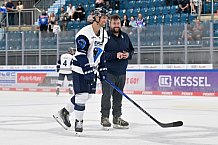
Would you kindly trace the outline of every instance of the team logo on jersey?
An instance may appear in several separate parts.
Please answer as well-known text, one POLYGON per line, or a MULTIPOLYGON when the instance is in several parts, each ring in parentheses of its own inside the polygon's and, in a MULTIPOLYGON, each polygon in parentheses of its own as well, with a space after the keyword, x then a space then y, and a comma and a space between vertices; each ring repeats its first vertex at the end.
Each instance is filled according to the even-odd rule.
POLYGON ((93 52, 94 54, 94 63, 103 51, 100 47, 95 47, 93 51, 95 52, 93 52))
POLYGON ((83 39, 79 39, 77 42, 77 43, 81 49, 84 49, 86 45, 86 41, 83 39))

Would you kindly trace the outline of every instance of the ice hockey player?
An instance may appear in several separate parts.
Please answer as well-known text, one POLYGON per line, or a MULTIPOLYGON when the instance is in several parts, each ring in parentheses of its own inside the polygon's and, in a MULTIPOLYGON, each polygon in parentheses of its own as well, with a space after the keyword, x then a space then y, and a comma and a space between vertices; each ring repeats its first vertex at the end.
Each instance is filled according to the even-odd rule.
POLYGON ((76 48, 69 47, 68 52, 61 55, 60 58, 57 63, 57 71, 59 74, 56 90, 56 94, 59 95, 60 89, 60 88, 63 84, 63 82, 65 78, 66 77, 68 81, 69 94, 73 94, 72 87, 72 72, 71 68, 73 56, 75 54, 76 48))
POLYGON ((60 125, 66 129, 72 126, 71 125, 69 117, 70 113, 74 111, 75 115, 75 132, 79 135, 83 130, 83 117, 86 103, 95 92, 96 90, 96 82, 97 76, 96 71, 98 71, 99 77, 102 82, 106 79, 106 71, 107 71, 105 67, 103 54, 105 45, 107 43, 108 39, 107 33, 104 29, 108 19, 109 11, 104 7, 99 7, 94 10, 95 15, 93 24, 88 25, 82 28, 76 35, 76 41, 77 49, 75 54, 73 58, 73 63, 72 67, 73 73, 73 86, 75 95, 71 98, 71 102, 67 106, 60 110, 57 114, 53 116, 60 125))

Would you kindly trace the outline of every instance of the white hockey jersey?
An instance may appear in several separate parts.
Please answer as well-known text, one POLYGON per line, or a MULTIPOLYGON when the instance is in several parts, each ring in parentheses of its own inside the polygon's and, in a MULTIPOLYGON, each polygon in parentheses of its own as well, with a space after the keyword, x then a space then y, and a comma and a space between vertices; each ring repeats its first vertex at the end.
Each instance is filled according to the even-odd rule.
POLYGON ((73 56, 73 60, 74 62, 72 66, 72 70, 78 73, 83 74, 83 71, 81 65, 81 60, 77 59, 80 57, 81 59, 81 57, 85 58, 85 56, 88 60, 88 64, 92 67, 97 67, 100 62, 101 55, 103 54, 105 45, 106 44, 108 40, 108 36, 106 31, 102 28, 100 30, 100 35, 98 36, 96 36, 92 27, 92 25, 90 25, 83 27, 76 35, 76 39, 77 49, 75 55, 73 56), (104 32, 104 37, 103 34, 103 30, 104 32), (78 46, 79 45, 81 46, 78 46), (76 64, 78 65, 75 65, 76 64))
POLYGON ((72 63, 73 55, 72 55, 68 53, 64 53, 66 54, 62 54, 60 57, 59 62, 58 60, 57 65, 61 66, 60 67, 59 73, 64 74, 71 74, 72 72, 71 67, 72 63))

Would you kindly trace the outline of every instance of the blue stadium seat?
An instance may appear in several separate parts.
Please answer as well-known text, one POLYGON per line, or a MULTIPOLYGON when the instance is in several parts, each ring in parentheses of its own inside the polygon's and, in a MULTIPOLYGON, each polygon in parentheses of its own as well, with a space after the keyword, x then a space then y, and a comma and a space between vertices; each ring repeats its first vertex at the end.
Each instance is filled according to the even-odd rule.
POLYGON ((149 16, 148 21, 148 25, 154 25, 154 17, 156 16, 149 16))
POLYGON ((197 17, 197 15, 189 15, 188 20, 189 23, 192 23, 194 19, 195 20, 197 17))
POLYGON ((213 8, 215 13, 218 9, 218 2, 214 2, 213 8))
POLYGON ((170 24, 171 22, 171 15, 165 15, 164 18, 164 24, 170 24))
POLYGON ((78 27, 82 28, 88 24, 85 20, 84 20, 80 22, 80 26, 78 27))
POLYGON ((147 1, 141 1, 141 8, 148 8, 148 4, 147 1))
POLYGON ((165 6, 167 7, 163 7, 162 11, 162 15, 166 15, 169 14, 170 8, 170 6, 165 6))
POLYGON ((156 7, 154 13, 154 15, 158 16, 159 15, 162 13, 162 8, 158 7, 156 7))
POLYGON ((149 8, 147 11, 147 15, 149 16, 153 15, 154 9, 155 8, 149 8))
POLYGON ((158 25, 163 23, 163 17, 160 15, 156 17, 156 24, 158 24, 158 25))
POLYGON ((149 9, 146 8, 142 8, 144 9, 140 9, 140 13, 144 16, 148 16, 147 11, 149 9))
POLYGON ((180 14, 175 14, 173 15, 172 16, 172 23, 179 23, 180 14))
POLYGON ((153 0, 149 0, 147 2, 149 10, 150 9, 155 7, 155 6, 153 2, 153 0))
POLYGON ((170 14, 174 14, 177 13, 178 9, 178 6, 171 6, 170 10, 170 14))
POLYGON ((131 9, 135 8, 135 1, 130 1, 126 4, 128 5, 124 5, 126 6, 126 9, 131 9))
POLYGON ((133 9, 132 15, 135 16, 137 16, 140 11, 139 7, 138 9, 133 9))
POLYGON ((186 13, 181 13, 180 22, 181 23, 187 23, 188 18, 188 14, 186 13))
POLYGON ((143 8, 142 1, 136 1, 135 4, 135 8, 143 8))
POLYGON ((132 16, 133 14, 133 9, 127 9, 126 12, 127 17, 128 16, 132 16))
POLYGON ((156 8, 157 7, 163 7, 165 2, 164 0, 154 0, 153 2, 156 8))

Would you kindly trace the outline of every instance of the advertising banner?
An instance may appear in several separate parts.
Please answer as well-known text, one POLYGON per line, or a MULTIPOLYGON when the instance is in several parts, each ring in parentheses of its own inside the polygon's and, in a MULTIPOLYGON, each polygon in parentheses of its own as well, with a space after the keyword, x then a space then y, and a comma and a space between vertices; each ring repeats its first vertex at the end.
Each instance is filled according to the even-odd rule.
POLYGON ((125 88, 123 89, 128 90, 144 91, 145 87, 145 72, 143 71, 127 71, 126 81, 125 88))
MULTIPOLYGON (((126 83, 124 88, 124 92, 131 94, 160 95, 180 95, 203 96, 218 96, 218 70, 212 69, 212 65, 203 64, 199 65, 182 65, 176 64, 172 66, 170 65, 129 65, 127 72, 126 79, 126 83)), ((51 66, 0 66, 0 91, 35 91, 40 92, 44 91, 49 92, 55 92, 58 78, 58 74, 56 71, 56 66, 55 65, 51 66)), ((68 84, 69 82, 65 79, 61 88, 61 92, 68 92, 68 84)), ((101 93, 101 83, 98 79, 97 84, 97 93, 101 93)))
POLYGON ((148 91, 171 91, 190 92, 218 92, 218 71, 212 70, 199 71, 195 70, 167 70, 163 71, 159 70, 161 71, 146 71, 145 74, 145 90, 148 91))

